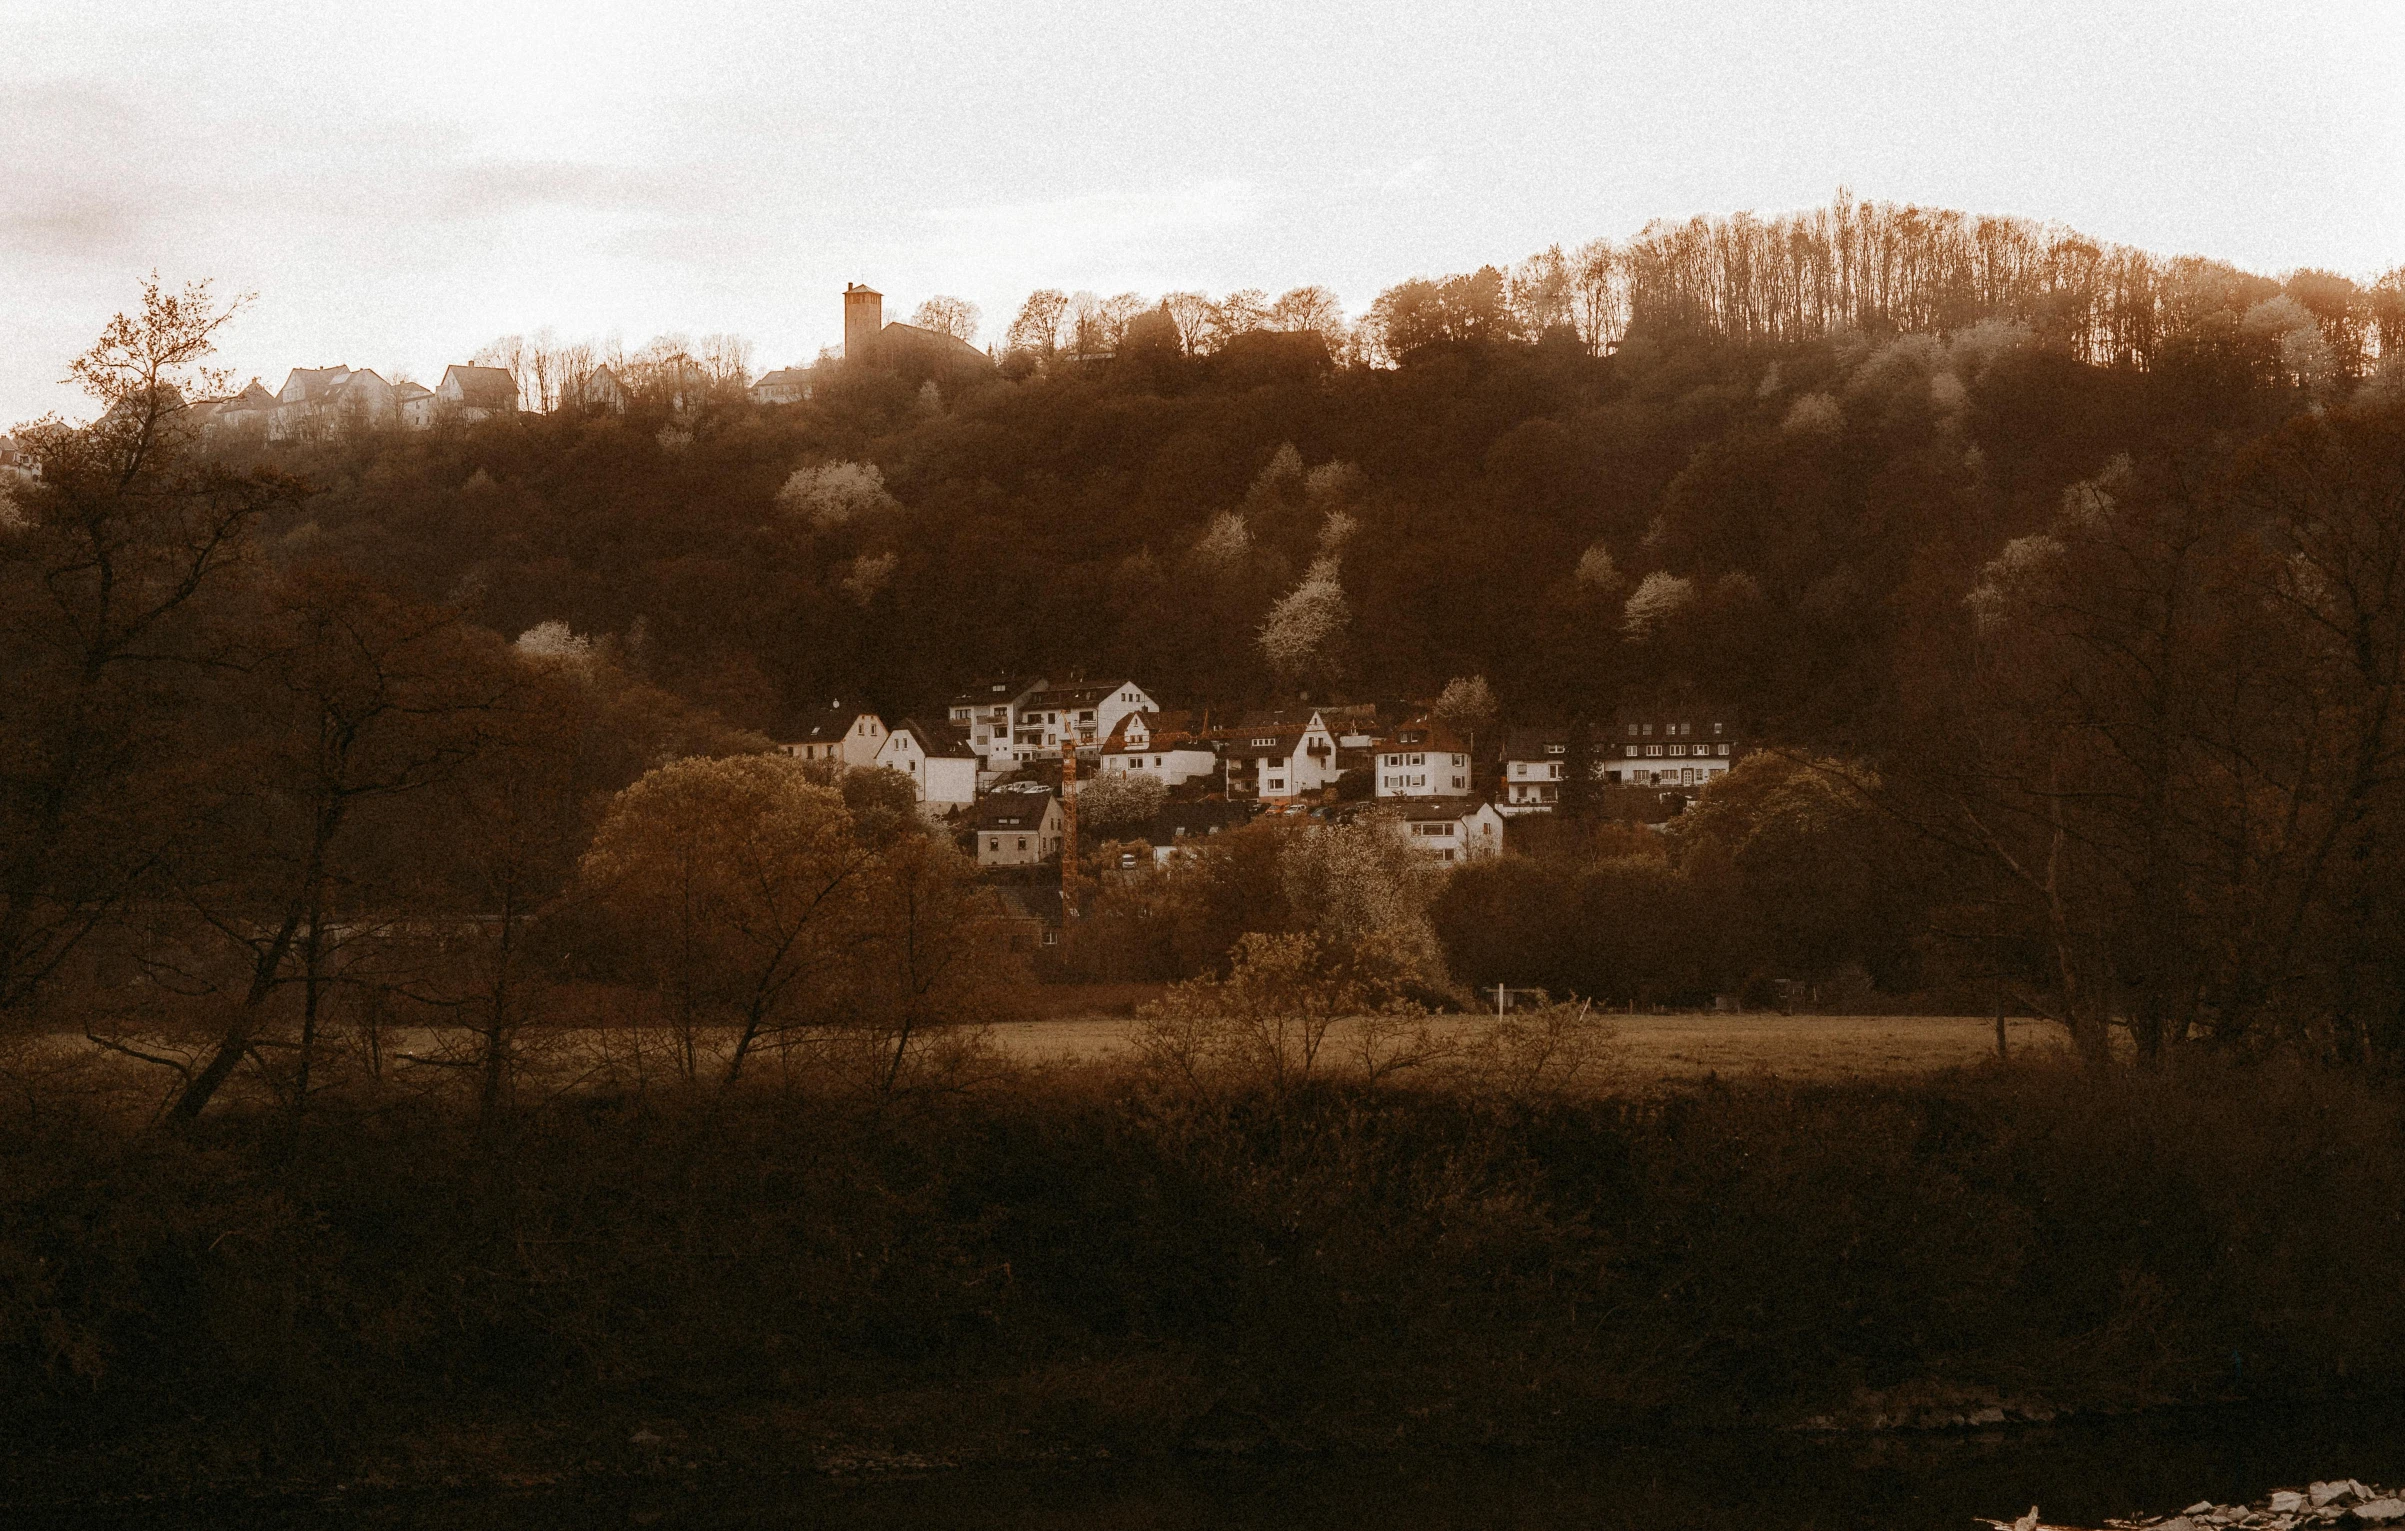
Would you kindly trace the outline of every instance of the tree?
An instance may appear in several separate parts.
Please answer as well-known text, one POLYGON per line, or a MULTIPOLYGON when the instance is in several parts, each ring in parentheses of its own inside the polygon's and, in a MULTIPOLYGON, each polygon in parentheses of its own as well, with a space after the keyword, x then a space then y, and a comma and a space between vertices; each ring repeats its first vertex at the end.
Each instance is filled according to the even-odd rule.
POLYGON ((869 932, 862 918, 864 887, 877 853, 860 840, 840 790, 812 781, 803 764, 781 756, 679 760, 649 773, 613 800, 582 863, 581 876, 639 947, 673 1019, 687 1073, 698 1071, 703 1027, 724 1024, 734 1032, 722 1082, 736 1083, 756 1043, 803 1023, 809 981, 837 969, 869 932))
POLYGON ((1140 828, 1151 824, 1166 803, 1167 791, 1160 777, 1150 772, 1107 772, 1086 782, 1079 791, 1078 804, 1081 822, 1094 829, 1140 828))
POLYGON ((157 864, 190 802, 175 781, 185 754, 177 730, 209 712, 236 616, 253 584, 251 532, 264 514, 302 498, 305 486, 272 470, 236 471, 198 456, 188 425, 188 396, 225 380, 200 366, 243 301, 218 302, 204 281, 170 293, 153 276, 144 286, 139 314, 118 314, 69 372, 101 407, 100 418, 79 429, 48 420, 23 432, 43 466, 40 479, 17 490, 10 529, 0 545, 0 809, 0 1014, 24 1006, 157 864))
POLYGON ((912 314, 910 322, 915 326, 950 336, 972 346, 976 343, 980 331, 982 315, 977 305, 965 299, 938 295, 924 300, 912 314))
POLYGON ((1259 645, 1272 670, 1285 680, 1332 679, 1341 670, 1340 642, 1350 619, 1350 608, 1343 591, 1336 558, 1322 557, 1313 562, 1302 581, 1272 608, 1259 633, 1259 645))
POLYGON ((1500 707, 1491 688, 1483 675, 1454 678, 1448 681, 1432 709, 1433 716, 1466 739, 1471 755, 1476 756, 1478 734, 1492 729, 1500 715, 1500 707))
POLYGON ((341 949, 399 918, 414 900, 412 890, 373 875, 378 837, 360 822, 378 808, 426 791, 475 757, 489 740, 490 721, 518 680, 495 635, 468 628, 453 610, 409 602, 347 572, 302 568, 285 577, 264 625, 246 713, 220 744, 208 772, 215 799, 208 816, 167 859, 174 886, 196 913, 241 959, 229 1018, 208 1061, 190 1078, 170 1112, 187 1123, 203 1111, 263 1032, 271 999, 290 984, 301 996, 292 1104, 305 1106, 324 1009, 341 949))
POLYGON ((1041 358, 1050 358, 1059 348, 1061 325, 1069 310, 1069 297, 1056 289, 1041 289, 1029 295, 1004 335, 1005 351, 1032 353, 1041 358))

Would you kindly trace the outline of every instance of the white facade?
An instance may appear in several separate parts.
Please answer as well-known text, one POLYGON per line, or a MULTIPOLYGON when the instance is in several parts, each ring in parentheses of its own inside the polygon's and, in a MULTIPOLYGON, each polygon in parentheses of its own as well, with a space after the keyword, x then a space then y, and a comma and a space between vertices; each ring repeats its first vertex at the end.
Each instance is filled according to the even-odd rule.
POLYGON ((1005 771, 1036 760, 1058 757, 1065 737, 1074 737, 1078 749, 1092 751, 1110 738, 1122 720, 1139 713, 1159 713, 1159 704, 1131 680, 1104 685, 1052 684, 1041 679, 986 681, 954 697, 948 706, 948 721, 986 761, 990 770, 1005 771))
POLYGON ((1301 729, 1264 729, 1256 733, 1239 731, 1227 744, 1231 758, 1252 760, 1254 794, 1264 801, 1289 800, 1312 793, 1334 783, 1341 771, 1337 763, 1337 740, 1316 711, 1301 729))
POLYGON ((1448 799, 1414 800, 1399 808, 1391 822, 1409 847, 1435 861, 1451 864, 1501 855, 1506 821, 1493 804, 1465 797, 1448 799))
POLYGON ((782 752, 800 760, 834 762, 850 767, 865 767, 878 763, 878 755, 890 734, 879 717, 872 713, 833 706, 805 724, 797 740, 778 746, 782 752))
POLYGON ((1126 715, 1108 737, 1100 755, 1099 766, 1104 773, 1144 772, 1159 777, 1166 786, 1174 787, 1194 779, 1214 776, 1219 770, 1219 754, 1205 742, 1183 735, 1167 735, 1154 726, 1158 713, 1139 712, 1126 715))
POLYGON ((1037 864, 1061 852, 1064 826, 1059 800, 1049 793, 1002 793, 994 793, 979 801, 974 829, 977 859, 981 866, 1008 866, 1037 864))
POLYGON ((1374 759, 1374 796, 1381 799, 1398 799, 1460 796, 1471 791, 1471 758, 1466 748, 1444 731, 1423 726, 1409 726, 1398 730, 1379 750, 1374 759))
POLYGON ((1664 718, 1623 721, 1608 745, 1598 751, 1605 779, 1616 784, 1661 787, 1702 787, 1729 770, 1736 757, 1736 727, 1722 719, 1664 718))
POLYGON ((963 747, 935 736, 907 719, 888 732, 873 758, 873 764, 900 773, 910 780, 919 803, 933 815, 975 802, 979 759, 963 747))

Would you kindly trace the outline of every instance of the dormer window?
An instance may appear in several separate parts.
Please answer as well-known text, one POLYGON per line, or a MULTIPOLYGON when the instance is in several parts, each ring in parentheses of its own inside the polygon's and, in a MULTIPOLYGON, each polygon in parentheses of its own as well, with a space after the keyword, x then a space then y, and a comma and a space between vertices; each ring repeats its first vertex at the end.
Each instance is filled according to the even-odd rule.
POLYGON ((1566 745, 1556 743, 1545 745, 1547 755, 1561 755, 1566 753, 1566 745))
POLYGON ((1251 742, 1254 747, 1269 748, 1275 747, 1279 740, 1274 736, 1257 736, 1251 742))

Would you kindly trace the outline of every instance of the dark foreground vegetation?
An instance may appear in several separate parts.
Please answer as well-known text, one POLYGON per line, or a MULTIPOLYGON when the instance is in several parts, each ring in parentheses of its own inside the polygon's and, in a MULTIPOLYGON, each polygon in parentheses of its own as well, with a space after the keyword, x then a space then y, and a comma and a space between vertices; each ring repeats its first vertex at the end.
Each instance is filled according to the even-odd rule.
POLYGON ((1537 1444, 1999 1404, 2024 1413, 2377 1390, 2405 1363, 2405 1150, 2396 1102, 2345 1081, 2284 1069, 2111 1080, 2034 1067, 1864 1087, 1719 1086, 1650 1100, 1417 1093, 1341 1082, 1239 1093, 1207 1106, 1134 1076, 1055 1078, 924 1096, 664 1091, 565 1100, 479 1132, 471 1116, 365 1095, 306 1120, 230 1113, 188 1137, 130 1134, 111 1116, 12 1110, 0 1144, 0 1361, 12 1498, 134 1486, 631 1471, 657 1452, 798 1472, 913 1454, 933 1461, 1537 1444))

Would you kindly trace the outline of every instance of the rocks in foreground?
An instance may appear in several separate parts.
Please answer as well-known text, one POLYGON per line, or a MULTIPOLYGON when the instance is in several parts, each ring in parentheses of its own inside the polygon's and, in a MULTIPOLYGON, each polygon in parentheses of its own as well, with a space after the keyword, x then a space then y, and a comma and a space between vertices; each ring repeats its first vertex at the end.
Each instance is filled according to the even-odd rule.
MULTIPOLYGON (((2303 1490, 2278 1490, 2251 1506, 2222 1506, 2204 1500, 2173 1515, 2107 1520, 2108 1531, 2212 1531, 2221 1527, 2243 1528, 2247 1531, 2297 1531, 2325 1527, 2397 1527, 2405 1531, 2405 1493, 2370 1487, 2355 1479, 2316 1481, 2303 1490)), ((1998 1531, 2071 1531, 2042 1523, 2035 1508, 2016 1521, 1986 1521, 1998 1531)))

